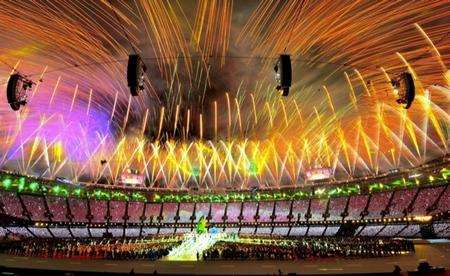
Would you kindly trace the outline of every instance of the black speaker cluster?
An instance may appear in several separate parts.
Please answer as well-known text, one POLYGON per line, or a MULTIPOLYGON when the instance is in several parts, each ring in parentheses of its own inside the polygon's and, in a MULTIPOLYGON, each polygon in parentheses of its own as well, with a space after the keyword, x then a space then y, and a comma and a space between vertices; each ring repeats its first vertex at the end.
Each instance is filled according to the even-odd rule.
POLYGON ((134 96, 138 96, 139 92, 143 90, 144 88, 144 75, 147 69, 142 59, 139 55, 135 54, 133 54, 129 55, 127 70, 127 80, 128 86, 130 89, 130 93, 134 96))
POLYGON ((19 110, 21 106, 27 104, 27 92, 31 89, 33 82, 20 74, 16 73, 11 75, 8 81, 7 86, 7 99, 9 104, 14 111, 19 110))
POLYGON ((405 110, 410 108, 415 97, 415 90, 414 79, 411 73, 407 72, 402 72, 399 77, 395 79, 391 79, 391 83, 393 86, 398 92, 398 99, 395 101, 399 104, 404 105, 405 110))
POLYGON ((289 55, 284 54, 280 55, 276 64, 274 68, 274 70, 276 74, 275 78, 277 82, 277 84, 276 88, 279 92, 281 89, 283 97, 284 96, 288 96, 289 94, 289 90, 292 83, 292 72, 291 59, 290 55, 289 55))

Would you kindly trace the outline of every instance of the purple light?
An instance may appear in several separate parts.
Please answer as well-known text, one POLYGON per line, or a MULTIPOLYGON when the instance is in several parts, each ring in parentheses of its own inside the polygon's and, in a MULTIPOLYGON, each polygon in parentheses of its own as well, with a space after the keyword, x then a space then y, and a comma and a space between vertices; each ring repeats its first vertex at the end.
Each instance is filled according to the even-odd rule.
MULTIPOLYGON (((102 140, 106 143, 112 140, 109 124, 109 115, 104 111, 100 111, 97 104, 91 103, 89 113, 87 109, 88 104, 82 98, 78 99, 72 104, 72 94, 60 92, 54 98, 50 104, 51 94, 47 89, 46 93, 41 91, 34 96, 26 107, 26 113, 20 114, 24 119, 21 125, 21 129, 13 144, 9 149, 7 159, 11 160, 19 157, 21 145, 25 148, 32 145, 37 136, 41 145, 45 142, 50 148, 58 143, 60 144, 63 151, 64 156, 68 161, 81 162, 88 160, 98 147, 102 140)), ((18 120, 10 116, 11 120, 18 120)))

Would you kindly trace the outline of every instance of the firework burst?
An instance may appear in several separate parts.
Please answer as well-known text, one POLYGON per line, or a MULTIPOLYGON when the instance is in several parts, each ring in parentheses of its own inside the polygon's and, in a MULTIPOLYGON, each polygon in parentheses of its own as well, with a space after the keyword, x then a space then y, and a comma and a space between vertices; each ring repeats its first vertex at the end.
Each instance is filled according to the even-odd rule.
POLYGON ((297 186, 305 184, 304 171, 313 167, 330 167, 338 179, 374 174, 394 168, 416 166, 431 158, 448 153, 448 141, 450 72, 447 68, 450 58, 449 30, 450 7, 447 1, 380 1, 364 3, 340 1, 259 1, 242 11, 240 1, 199 1, 193 5, 177 1, 87 1, 65 2, 7 1, 0 10, 0 50, 2 87, 14 69, 36 80, 28 105, 19 113, 10 112, 2 93, 0 136, 3 142, 0 146, 1 168, 50 177, 63 175, 76 181, 104 181, 113 185, 125 169, 134 168, 146 175, 148 187, 181 188, 195 187, 199 189, 297 186), (149 69, 145 92, 137 98, 129 97, 124 76, 127 55, 134 49, 141 54, 149 69), (277 55, 286 51, 294 57, 294 83, 290 98, 283 98, 275 91, 271 68, 277 55), (408 70, 413 76, 418 92, 412 108, 406 111, 395 105, 396 93, 389 80, 408 70))

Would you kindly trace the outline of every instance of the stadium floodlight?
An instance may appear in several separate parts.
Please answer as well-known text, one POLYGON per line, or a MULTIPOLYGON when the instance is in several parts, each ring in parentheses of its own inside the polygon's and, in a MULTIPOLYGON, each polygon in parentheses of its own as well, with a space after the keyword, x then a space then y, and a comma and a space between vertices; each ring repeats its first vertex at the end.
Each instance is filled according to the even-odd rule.
POLYGON ((289 94, 289 89, 291 85, 292 81, 292 71, 291 60, 290 55, 289 55, 284 54, 280 55, 276 64, 274 68, 275 74, 276 72, 275 78, 278 84, 276 87, 277 91, 281 90, 283 91, 282 95, 284 96, 288 96, 289 94))
POLYGON ((398 99, 395 101, 399 104, 404 105, 405 110, 406 109, 410 108, 415 97, 415 89, 414 80, 412 74, 408 72, 403 72, 399 77, 395 79, 391 79, 391 83, 398 93, 398 99))
POLYGON ((13 110, 15 111, 19 110, 21 105, 25 105, 27 102, 27 92, 31 89, 33 82, 25 77, 18 73, 14 73, 16 74, 11 75, 8 81, 7 86, 7 98, 8 102, 13 110))
POLYGON ((139 55, 135 54, 133 54, 129 55, 127 70, 127 79, 128 87, 130 88, 130 92, 133 96, 137 96, 139 93, 140 90, 141 92, 144 88, 144 74, 146 71, 146 67, 142 59, 139 55))

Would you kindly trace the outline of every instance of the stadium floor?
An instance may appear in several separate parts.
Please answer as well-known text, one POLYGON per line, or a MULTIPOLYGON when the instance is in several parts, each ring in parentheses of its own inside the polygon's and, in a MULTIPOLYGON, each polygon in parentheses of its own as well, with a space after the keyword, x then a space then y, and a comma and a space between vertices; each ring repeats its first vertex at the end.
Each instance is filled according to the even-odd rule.
POLYGON ((112 273, 128 273, 133 269, 136 274, 152 274, 155 270, 160 274, 192 274, 215 275, 257 275, 278 274, 280 269, 283 274, 292 273, 303 274, 335 274, 358 273, 379 273, 392 272, 394 264, 399 264, 403 271, 416 269, 419 260, 426 259, 433 266, 450 267, 450 243, 443 244, 415 244, 416 253, 410 255, 380 258, 358 259, 325 259, 314 261, 298 261, 294 262, 286 261, 237 261, 181 262, 158 261, 154 262, 142 261, 77 260, 57 259, 46 259, 27 257, 19 257, 0 254, 0 266, 11 268, 22 268, 44 270, 56 270, 99 273, 103 272, 112 273))

